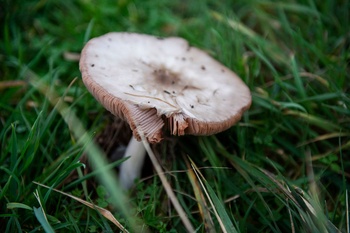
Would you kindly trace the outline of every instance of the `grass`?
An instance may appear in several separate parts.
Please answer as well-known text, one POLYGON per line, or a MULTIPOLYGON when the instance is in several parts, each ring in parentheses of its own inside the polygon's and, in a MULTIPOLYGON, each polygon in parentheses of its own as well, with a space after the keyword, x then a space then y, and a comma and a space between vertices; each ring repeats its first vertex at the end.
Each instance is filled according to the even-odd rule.
POLYGON ((164 36, 179 36, 185 38, 193 45, 203 49, 237 73, 251 89, 253 100, 251 108, 237 125, 215 136, 203 137, 187 136, 169 139, 153 148, 163 167, 166 176, 191 225, 200 232, 349 232, 350 144, 350 65, 350 4, 348 0, 340 1, 263 1, 259 0, 241 1, 128 1, 32 1, 4 0, 0 5, 1 38, 0 55, 0 232, 114 232, 124 228, 130 232, 182 232, 186 231, 157 175, 149 171, 129 193, 122 192, 118 187, 115 169, 122 161, 109 162, 106 158, 110 153, 95 138, 103 138, 111 147, 113 133, 103 134, 112 124, 111 118, 86 90, 80 78, 77 56, 87 40, 111 31, 129 31, 164 36), (114 215, 107 219, 100 208, 87 205, 83 201, 95 204, 114 215), (86 153, 90 164, 83 160, 86 153))

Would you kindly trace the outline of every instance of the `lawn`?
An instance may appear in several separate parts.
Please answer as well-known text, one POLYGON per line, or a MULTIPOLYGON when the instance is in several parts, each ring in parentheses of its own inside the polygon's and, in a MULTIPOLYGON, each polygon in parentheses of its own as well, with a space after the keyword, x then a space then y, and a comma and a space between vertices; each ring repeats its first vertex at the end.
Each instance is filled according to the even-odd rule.
POLYGON ((76 0, 69 1, 53 0, 2 0, 0 6, 0 232, 185 232, 194 229, 198 232, 350 232, 349 202, 350 170, 350 2, 346 0, 300 0, 278 1, 256 0, 218 1, 214 0, 192 1, 144 1, 140 0, 100 1, 76 0), (114 149, 128 142, 131 132, 126 124, 106 111, 92 96, 83 84, 79 67, 80 52, 88 40, 112 31, 123 31, 149 34, 161 37, 183 37, 192 45, 205 51, 237 74, 251 90, 253 104, 237 124, 224 132, 210 136, 195 136, 167 137, 159 144, 151 146, 180 205, 185 214, 181 214, 172 204, 168 192, 148 159, 142 175, 130 191, 121 190, 117 181, 118 167, 124 160, 113 159, 114 149))

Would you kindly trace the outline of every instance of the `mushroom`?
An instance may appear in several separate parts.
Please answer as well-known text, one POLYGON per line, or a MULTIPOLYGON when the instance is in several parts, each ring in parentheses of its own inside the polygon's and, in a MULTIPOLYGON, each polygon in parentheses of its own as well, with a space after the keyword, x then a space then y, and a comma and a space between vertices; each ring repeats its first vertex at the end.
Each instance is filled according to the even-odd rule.
MULTIPOLYGON (((174 37, 168 38, 161 38, 149 35, 123 32, 112 32, 90 40, 85 46, 81 53, 80 66, 83 82, 94 97, 109 111, 127 121, 136 139, 141 140, 141 132, 149 143, 159 143, 163 138, 164 133, 181 136, 186 134, 197 135, 211 135, 227 129, 239 121, 244 111, 250 107, 251 101, 251 95, 249 89, 236 74, 215 60, 202 50, 190 46, 186 40, 174 37)), ((135 176, 126 175, 125 169, 132 169, 135 159, 129 159, 123 163, 121 169, 122 177, 130 177, 132 183, 135 176)), ((142 152, 133 152, 129 153, 127 148, 126 156, 133 156, 137 154, 143 160, 142 152)), ((130 145, 142 150, 142 144, 131 141, 130 145)), ((130 186, 130 181, 124 182, 126 186, 130 186)))

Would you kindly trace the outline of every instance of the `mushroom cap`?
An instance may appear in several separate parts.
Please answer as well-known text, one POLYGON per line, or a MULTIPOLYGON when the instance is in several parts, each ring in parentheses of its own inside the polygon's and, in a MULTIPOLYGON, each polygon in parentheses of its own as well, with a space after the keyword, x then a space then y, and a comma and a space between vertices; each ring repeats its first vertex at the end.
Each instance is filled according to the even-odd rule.
POLYGON ((162 138, 163 128, 169 129, 171 134, 176 135, 190 134, 195 135, 208 135, 217 133, 227 129, 239 121, 244 111, 251 106, 251 95, 249 89, 236 74, 199 49, 190 46, 186 40, 174 37, 168 38, 160 38, 149 35, 123 32, 113 32, 90 40, 81 51, 80 67, 83 81, 87 88, 102 105, 113 114, 123 118, 129 123, 135 137, 139 140, 141 131, 150 143, 159 142, 162 138))

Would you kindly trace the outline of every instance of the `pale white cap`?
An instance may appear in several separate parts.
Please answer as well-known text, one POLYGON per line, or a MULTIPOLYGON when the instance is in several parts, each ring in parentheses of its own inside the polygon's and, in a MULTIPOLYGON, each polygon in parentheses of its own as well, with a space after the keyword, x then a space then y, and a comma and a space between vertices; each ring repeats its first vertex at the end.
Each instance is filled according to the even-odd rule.
POLYGON ((110 112, 125 119, 129 124, 136 138, 140 139, 138 131, 142 131, 150 143, 161 141, 164 129, 168 129, 172 135, 182 135, 186 134, 199 135, 207 135, 214 134, 227 129, 239 121, 244 111, 251 106, 251 95, 250 91, 243 81, 233 72, 215 60, 203 51, 189 45, 187 41, 181 38, 160 38, 143 34, 119 32, 113 32, 90 40, 83 49, 80 61, 80 68, 84 84, 96 99, 110 112))

